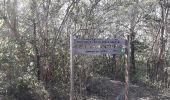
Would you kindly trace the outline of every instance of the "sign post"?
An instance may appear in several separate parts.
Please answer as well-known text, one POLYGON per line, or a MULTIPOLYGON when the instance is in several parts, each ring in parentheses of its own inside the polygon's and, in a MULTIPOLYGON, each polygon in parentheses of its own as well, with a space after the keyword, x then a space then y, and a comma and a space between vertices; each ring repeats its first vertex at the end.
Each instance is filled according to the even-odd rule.
POLYGON ((71 83, 70 88, 70 100, 74 100, 74 65, 73 67, 74 63, 73 60, 74 54, 92 55, 102 55, 109 54, 107 55, 118 54, 122 54, 122 52, 125 56, 125 100, 128 100, 128 96, 129 82, 129 48, 130 50, 129 35, 127 41, 124 39, 73 39, 73 37, 71 33, 70 35, 70 85, 71 83), (125 45, 125 51, 124 48, 120 47, 114 48, 74 48, 74 45, 91 45, 93 46, 100 45, 104 46, 102 45, 117 45, 121 46, 125 45))
POLYGON ((129 36, 128 34, 127 39, 125 46, 126 46, 125 49, 125 100, 128 100, 128 97, 129 93, 128 95, 129 87, 129 55, 130 45, 129 40, 129 36))
POLYGON ((70 76, 70 85, 71 83, 70 90, 70 100, 74 100, 74 72, 73 59, 73 37, 71 33, 70 36, 70 73, 71 71, 70 76))

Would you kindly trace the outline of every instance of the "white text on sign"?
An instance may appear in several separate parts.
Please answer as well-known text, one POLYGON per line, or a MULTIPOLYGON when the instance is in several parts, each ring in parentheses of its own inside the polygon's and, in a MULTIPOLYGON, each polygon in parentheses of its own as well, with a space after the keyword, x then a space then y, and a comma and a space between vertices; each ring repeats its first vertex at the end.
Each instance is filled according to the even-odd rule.
POLYGON ((123 39, 74 39, 75 46, 77 44, 79 44, 84 45, 82 44, 87 45, 114 45, 112 44, 117 45, 125 45, 125 40, 123 39))
POLYGON ((74 48, 74 54, 79 54, 92 55, 101 55, 110 54, 108 55, 116 54, 120 54, 124 53, 124 49, 120 48, 98 48, 84 49, 74 48))

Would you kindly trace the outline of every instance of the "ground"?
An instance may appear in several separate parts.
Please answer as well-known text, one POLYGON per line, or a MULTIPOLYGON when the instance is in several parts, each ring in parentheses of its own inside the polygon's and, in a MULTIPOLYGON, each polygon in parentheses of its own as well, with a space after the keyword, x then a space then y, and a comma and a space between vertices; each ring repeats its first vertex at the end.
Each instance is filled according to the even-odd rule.
MULTIPOLYGON (((88 95, 85 100, 124 100, 124 83, 119 81, 112 80, 108 78, 104 77, 94 77, 89 81, 89 85, 87 91, 87 95, 88 95)), ((147 87, 135 85, 130 84, 129 91, 129 100, 170 100, 170 89, 167 89, 163 92, 161 92, 155 89, 147 87)))

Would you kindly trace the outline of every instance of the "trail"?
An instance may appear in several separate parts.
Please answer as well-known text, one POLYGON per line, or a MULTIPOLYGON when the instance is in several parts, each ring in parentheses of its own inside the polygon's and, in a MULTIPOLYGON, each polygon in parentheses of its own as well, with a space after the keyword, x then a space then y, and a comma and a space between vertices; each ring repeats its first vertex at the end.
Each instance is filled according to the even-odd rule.
MULTIPOLYGON (((94 77, 90 82, 89 80, 90 85, 89 87, 90 89, 86 100, 124 100, 124 96, 125 92, 124 87, 124 83, 119 81, 111 80, 109 78, 101 77, 94 77)), ((129 100, 170 100, 170 89, 169 91, 169 95, 168 92, 164 93, 160 93, 157 91, 156 90, 144 87, 141 87, 136 85, 130 84, 129 89, 129 100)))

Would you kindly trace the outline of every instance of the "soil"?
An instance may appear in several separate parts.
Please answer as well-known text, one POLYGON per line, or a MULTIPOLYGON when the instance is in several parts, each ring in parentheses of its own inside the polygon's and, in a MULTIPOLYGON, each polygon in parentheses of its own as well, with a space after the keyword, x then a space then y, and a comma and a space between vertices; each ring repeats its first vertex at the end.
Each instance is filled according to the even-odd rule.
MULTIPOLYGON (((84 100, 124 100, 124 92, 125 94, 124 87, 124 83, 119 81, 112 80, 108 78, 104 77, 94 77, 90 79, 88 83, 88 87, 86 89, 86 99, 81 99, 84 100)), ((135 85, 130 84, 129 89, 129 100, 170 100, 170 89, 163 90, 165 91, 163 92, 157 91, 157 90, 152 88, 146 87, 135 85)))

